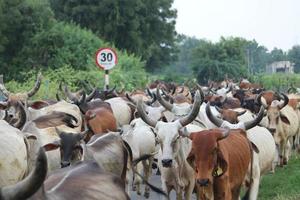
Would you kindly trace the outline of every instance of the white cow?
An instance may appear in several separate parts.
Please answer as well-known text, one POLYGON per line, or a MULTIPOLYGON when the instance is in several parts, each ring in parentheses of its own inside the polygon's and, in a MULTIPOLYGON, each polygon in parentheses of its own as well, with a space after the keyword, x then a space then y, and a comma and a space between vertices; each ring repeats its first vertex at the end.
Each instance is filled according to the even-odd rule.
MULTIPOLYGON (((127 131, 122 134, 122 138, 130 145, 132 152, 133 156, 133 160, 134 160, 146 155, 149 155, 149 158, 147 160, 143 160, 142 162, 137 164, 137 170, 140 174, 144 173, 144 177, 148 182, 148 180, 152 173, 152 169, 153 157, 157 152, 158 148, 156 144, 156 135, 153 131, 151 127, 146 124, 142 119, 138 118, 132 121, 127 131)), ((134 188, 136 187, 137 194, 139 195, 141 194, 140 187, 142 181, 140 177, 136 176, 134 179, 134 188)), ((150 189, 148 185, 146 185, 144 195, 147 199, 149 197, 150 193, 149 194, 150 189)), ((129 177, 132 178, 134 177, 129 177)))
POLYGON ((28 140, 35 140, 36 138, 31 135, 22 133, 19 129, 13 127, 3 120, 0 120, 0 187, 9 185, 14 184, 21 180, 28 174, 29 170, 29 165, 35 163, 28 163, 35 159, 29 159, 28 149, 29 150, 28 140))
POLYGON ((202 128, 195 125, 189 125, 197 116, 200 106, 203 101, 203 95, 201 100, 199 92, 197 90, 195 97, 194 105, 190 113, 186 116, 173 122, 168 122, 156 121, 150 118, 145 112, 142 105, 142 101, 139 101, 137 108, 139 113, 144 121, 151 126, 155 128, 155 132, 157 133, 158 141, 161 147, 159 153, 159 160, 158 165, 160 169, 161 173, 161 178, 163 190, 169 195, 171 190, 174 189, 177 195, 177 199, 182 199, 183 193, 185 199, 190 199, 195 186, 194 170, 188 163, 186 159, 191 149, 191 142, 186 138, 182 138, 179 134, 182 128, 186 126, 191 131, 196 131, 203 130, 202 128))

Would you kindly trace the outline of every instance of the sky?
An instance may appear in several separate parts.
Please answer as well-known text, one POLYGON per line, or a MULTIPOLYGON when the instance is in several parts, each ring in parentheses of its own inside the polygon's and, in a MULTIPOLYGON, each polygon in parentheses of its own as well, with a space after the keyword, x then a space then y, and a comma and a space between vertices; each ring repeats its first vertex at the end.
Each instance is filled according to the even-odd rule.
POLYGON ((300 0, 174 0, 173 8, 177 9, 176 31, 180 34, 183 34, 200 39, 204 38, 214 42, 218 42, 221 36, 233 36, 242 37, 250 40, 255 39, 259 44, 264 46, 271 50, 275 47, 285 50, 291 49, 293 45, 300 44, 300 0))

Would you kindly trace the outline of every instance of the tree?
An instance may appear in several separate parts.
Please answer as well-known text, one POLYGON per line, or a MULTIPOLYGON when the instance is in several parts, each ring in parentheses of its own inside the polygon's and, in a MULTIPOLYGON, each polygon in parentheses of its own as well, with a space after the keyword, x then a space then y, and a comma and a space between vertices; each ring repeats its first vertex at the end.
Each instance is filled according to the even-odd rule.
POLYGON ((171 9, 173 0, 154 0, 150 1, 134 0, 117 0, 113 1, 109 0, 95 0, 85 1, 63 0, 50 0, 53 9, 58 19, 68 21, 73 21, 83 27, 90 29, 97 34, 103 39, 111 42, 121 49, 126 49, 129 53, 133 53, 140 56, 147 61, 147 69, 152 72, 155 67, 160 67, 164 64, 168 63, 173 59, 174 49, 174 43, 176 34, 175 29, 176 10, 171 9))
POLYGON ((203 84, 207 83, 208 80, 213 80, 218 81, 223 80, 226 74, 230 78, 237 78, 242 76, 246 76, 247 74, 244 50, 246 42, 246 40, 239 38, 222 38, 219 42, 214 44, 209 41, 202 41, 200 45, 193 51, 192 59, 193 61, 193 70, 197 76, 198 81, 203 84))
POLYGON ((294 69, 295 72, 298 73, 300 72, 300 45, 295 45, 297 46, 293 46, 292 49, 291 48, 288 52, 288 59, 295 64, 294 69))
POLYGON ((270 53, 270 62, 283 61, 287 59, 287 55, 286 54, 283 50, 276 48, 274 48, 270 53))
POLYGON ((0 0, 0 9, 2 9, 0 16, 0 20, 1 24, 0 29, 0 33, 1 37, 0 42, 1 63, 0 74, 5 72, 5 77, 11 77, 16 76, 16 73, 21 69, 15 66, 13 69, 11 66, 19 52, 28 42, 31 37, 37 33, 50 27, 54 21, 54 15, 51 10, 50 6, 47 0, 42 0, 38 1, 34 0, 0 0))

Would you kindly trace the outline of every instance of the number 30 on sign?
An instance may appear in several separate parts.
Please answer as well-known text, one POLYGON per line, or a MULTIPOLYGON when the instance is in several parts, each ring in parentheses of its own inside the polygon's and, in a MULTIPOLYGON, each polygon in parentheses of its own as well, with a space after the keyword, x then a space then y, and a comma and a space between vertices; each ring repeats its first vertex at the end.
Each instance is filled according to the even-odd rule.
POLYGON ((117 55, 115 51, 116 50, 114 50, 110 48, 100 48, 96 53, 96 63, 99 68, 105 70, 109 70, 113 68, 117 63, 118 61, 117 55))

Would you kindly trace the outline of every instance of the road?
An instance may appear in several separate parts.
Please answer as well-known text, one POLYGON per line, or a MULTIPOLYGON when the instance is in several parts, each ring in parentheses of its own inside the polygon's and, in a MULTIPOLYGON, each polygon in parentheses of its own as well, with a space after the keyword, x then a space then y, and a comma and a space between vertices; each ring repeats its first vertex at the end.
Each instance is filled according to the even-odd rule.
MULTIPOLYGON (((150 197, 147 199, 143 196, 144 188, 144 184, 141 189, 142 195, 140 196, 135 193, 137 192, 131 191, 130 195, 132 200, 163 200, 163 196, 158 194, 151 191, 150 193, 150 197)), ((150 178, 149 182, 157 187, 161 188, 161 183, 160 176, 156 175, 153 173, 151 178, 150 178)), ((170 197, 171 200, 175 200, 176 198, 175 192, 173 191, 172 190, 170 197)), ((196 200, 196 197, 194 193, 192 199, 192 200, 196 200)), ((156 170, 153 171, 156 172, 156 170)))

